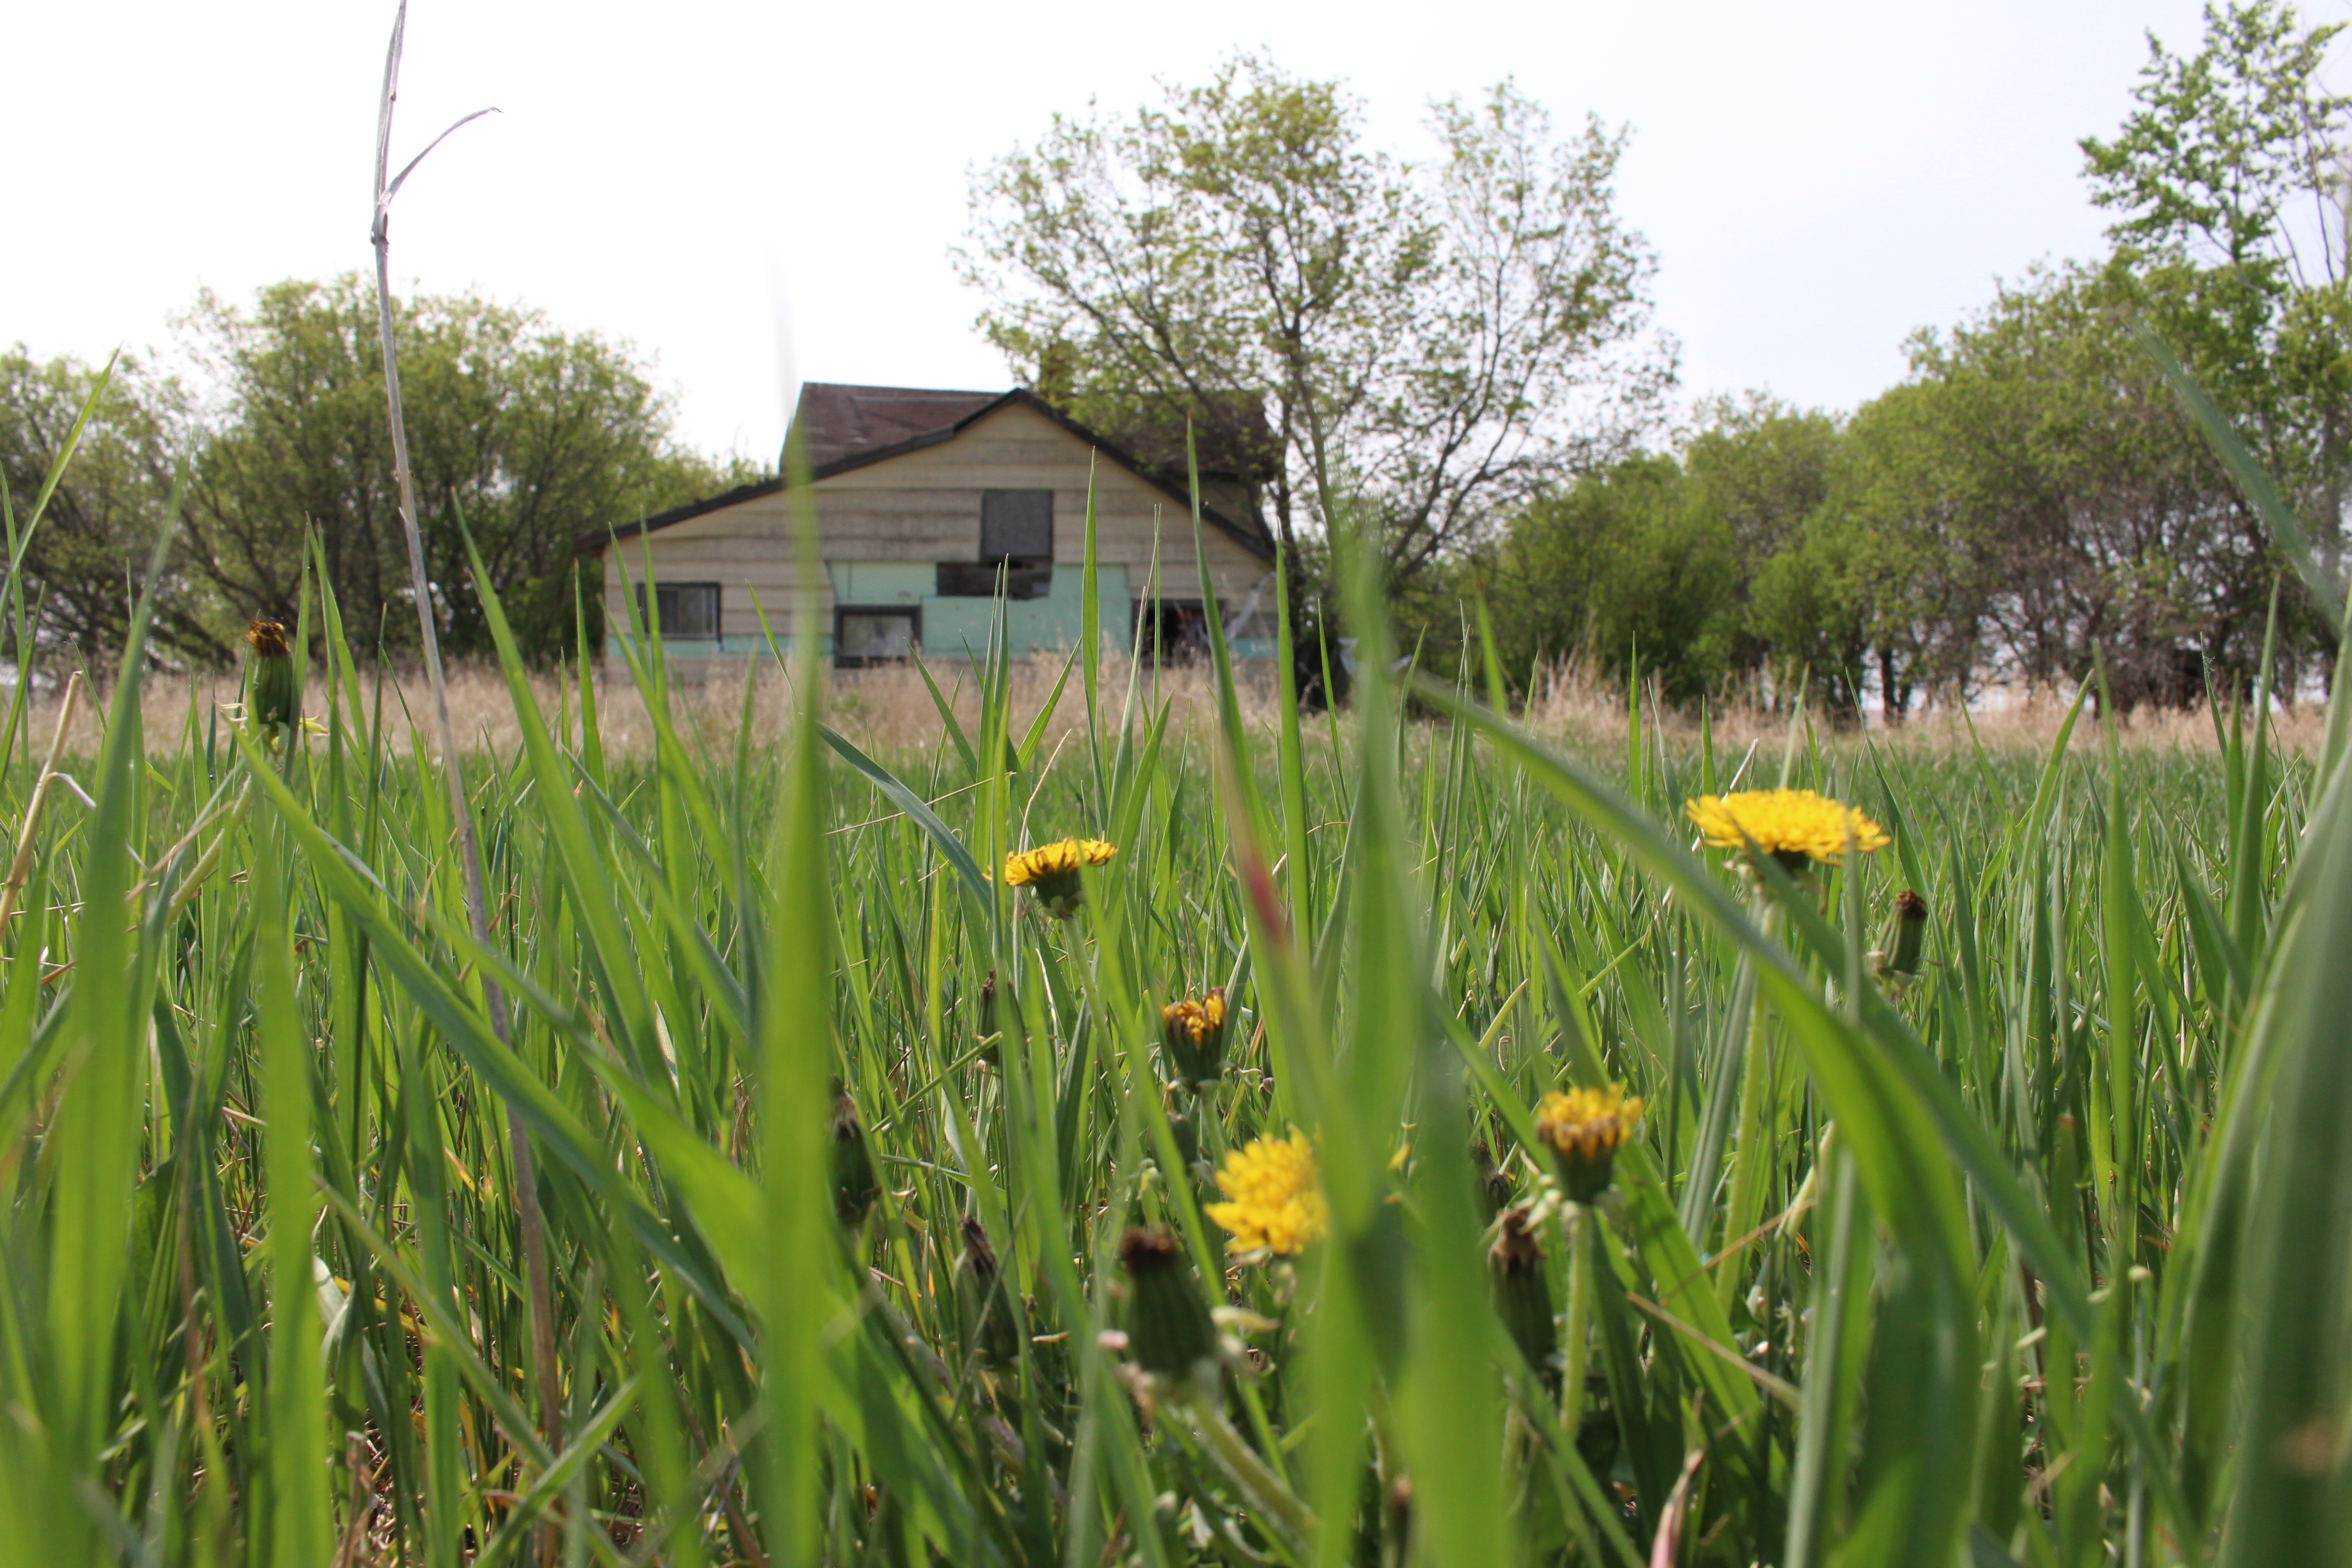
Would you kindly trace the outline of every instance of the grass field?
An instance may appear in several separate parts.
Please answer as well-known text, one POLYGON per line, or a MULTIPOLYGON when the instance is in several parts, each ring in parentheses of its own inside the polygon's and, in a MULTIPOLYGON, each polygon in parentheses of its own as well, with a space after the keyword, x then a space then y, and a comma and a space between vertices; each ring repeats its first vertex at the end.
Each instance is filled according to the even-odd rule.
POLYGON ((0 803, 21 838, 0 1004, 8 1202, 0 1243, 0 1561, 50 1563, 667 1563, 1895 1564, 2317 1563, 2350 1562, 2352 837, 2339 723, 2283 759, 2265 722, 2224 711, 2202 750, 2074 746, 2076 712, 2042 750, 1864 743, 1793 722, 1764 744, 1727 746, 1632 710, 1608 755, 1560 752, 1492 715, 1489 690, 1422 686, 1403 719, 1369 583, 1349 580, 1367 669, 1346 722, 1238 700, 1218 667, 1198 723, 1171 722, 1148 667, 1078 662, 1015 722, 1006 665, 984 657, 932 741, 869 758, 801 703, 766 735, 677 703, 656 656, 632 661, 647 743, 607 749, 593 688, 509 678, 514 740, 469 762, 490 936, 472 935, 436 768, 315 593, 294 644, 321 648, 308 734, 189 703, 176 736, 149 732, 131 647, 96 752, 43 786, 44 730, 10 710, 0 803), (1786 784, 1850 802, 1891 839, 1798 865, 1697 845, 1687 799, 1786 784), (1116 846, 1097 866, 1015 888, 1006 855, 1076 837, 1116 846), (1616 1087, 1643 1102, 1608 1130, 1564 1139, 1552 1090, 1616 1087), (1195 1040, 1162 1012, 1216 989, 1226 1012, 1195 1040), (1895 899, 1925 899, 1924 949, 1906 966, 1895 899))

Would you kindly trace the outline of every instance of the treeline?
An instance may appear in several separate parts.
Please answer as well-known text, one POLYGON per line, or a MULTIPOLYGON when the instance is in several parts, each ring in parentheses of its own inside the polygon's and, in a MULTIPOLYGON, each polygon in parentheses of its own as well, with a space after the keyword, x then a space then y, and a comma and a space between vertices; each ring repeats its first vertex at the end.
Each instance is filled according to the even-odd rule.
POLYGON ((1662 452, 1628 458, 1551 486, 1493 536, 1407 589, 1441 658, 1461 626, 1460 600, 1483 595, 1512 668, 1549 657, 1655 682, 1678 702, 1736 690, 1775 699, 1805 679, 1813 699, 1848 716, 1873 703, 1890 719, 1997 680, 2073 685, 2103 662, 2116 703, 2182 705, 2248 687, 2262 658, 2276 584, 2275 688, 2292 696, 2326 679, 2336 641, 2153 359, 2142 331, 2177 353, 2274 478, 2331 573, 2339 570, 2352 456, 2352 298, 2347 284, 2346 99, 2326 90, 2317 71, 2338 25, 2304 29, 2284 4, 2209 7, 2202 48, 2183 58, 2153 40, 2133 113, 2115 140, 2082 142, 2094 198, 2114 214, 2111 254, 2097 262, 2037 268, 1952 331, 1915 336, 1905 381, 1845 416, 1792 408, 1762 395, 1703 405, 1693 427, 1662 452))
MULTIPOLYGON (((417 637, 404 539, 394 501, 377 310, 373 285, 351 276, 268 286, 246 308, 205 293, 181 321, 169 364, 124 354, 107 368, 69 357, 38 360, 20 347, 0 353, 0 472, 21 521, 94 387, 104 382, 70 466, 24 552, 37 605, 36 645, 95 661, 121 645, 132 591, 178 489, 179 518, 153 637, 161 657, 194 664, 226 661, 252 617, 293 619, 310 529, 318 531, 348 630, 360 646, 405 651, 417 637)), ((442 647, 454 656, 488 652, 489 638, 469 584, 461 527, 470 531, 526 647, 545 654, 572 646, 575 537, 601 523, 625 521, 759 477, 753 464, 695 452, 675 437, 673 403, 629 345, 554 326, 538 312, 470 294, 419 295, 394 301, 404 413, 442 647)))
MULTIPOLYGON (((1706 405, 1696 429, 1669 452, 1627 459, 1541 498, 1516 518, 1494 548, 1466 558, 1417 598, 1485 595, 1508 668, 1568 658, 1622 679, 1638 672, 1677 703, 1735 693, 1773 700, 1807 679, 1811 699, 1849 716, 1869 705, 1895 721, 1927 699, 1958 700, 1990 679, 2068 685, 2088 677, 2101 657, 2116 703, 2181 705, 2244 686, 2261 658, 2272 588, 2284 569, 2262 525, 2130 329, 2136 303, 2107 276, 2073 268, 2031 279, 1949 335, 1916 339, 1908 380, 1843 417, 1759 398, 1706 405)), ((2334 639, 2298 587, 2282 592, 2275 658, 2287 692, 2323 669, 2334 639)), ((2316 521, 2336 498, 2317 486, 2304 497, 2316 521)))

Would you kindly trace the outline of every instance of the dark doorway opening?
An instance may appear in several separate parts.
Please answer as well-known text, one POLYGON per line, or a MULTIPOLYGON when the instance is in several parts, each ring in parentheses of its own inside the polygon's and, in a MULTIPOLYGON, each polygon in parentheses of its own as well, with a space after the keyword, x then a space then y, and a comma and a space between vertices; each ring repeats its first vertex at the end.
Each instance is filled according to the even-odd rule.
POLYGON ((1169 665, 1187 665, 1212 657, 1205 607, 1197 600, 1145 599, 1137 601, 1136 653, 1140 659, 1169 665))

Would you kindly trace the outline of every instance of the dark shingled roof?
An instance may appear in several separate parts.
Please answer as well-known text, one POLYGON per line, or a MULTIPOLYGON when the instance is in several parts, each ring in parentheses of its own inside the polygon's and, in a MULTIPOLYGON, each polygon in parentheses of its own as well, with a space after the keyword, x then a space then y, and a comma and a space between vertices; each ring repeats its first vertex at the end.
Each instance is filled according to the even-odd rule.
POLYGON ((813 468, 823 468, 841 459, 888 447, 946 429, 999 400, 1000 393, 868 386, 811 383, 803 386, 793 424, 806 443, 806 459, 813 468))
MULTIPOLYGON (((985 416, 1015 403, 1031 407, 1167 494, 1187 513, 1192 503, 1186 485, 1064 415, 1025 387, 999 394, 950 390, 879 387, 814 383, 803 384, 786 452, 794 434, 804 437, 811 479, 816 480, 951 439, 985 416)), ((611 542, 651 531, 748 500, 782 492, 786 482, 780 478, 743 487, 635 521, 593 531, 578 537, 575 547, 583 553, 598 553, 611 542)), ((1201 520, 1226 533, 1252 553, 1271 561, 1274 549, 1260 529, 1231 518, 1203 502, 1201 520)))

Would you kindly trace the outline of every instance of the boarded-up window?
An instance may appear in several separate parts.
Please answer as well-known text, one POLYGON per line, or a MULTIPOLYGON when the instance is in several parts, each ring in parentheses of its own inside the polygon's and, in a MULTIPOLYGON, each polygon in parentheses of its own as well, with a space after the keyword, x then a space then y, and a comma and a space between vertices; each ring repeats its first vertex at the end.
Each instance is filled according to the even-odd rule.
POLYGON ((982 492, 981 561, 983 564, 1047 563, 1054 557, 1052 489, 988 489, 982 492))
MULTIPOLYGON (((716 639, 720 634, 719 584, 663 584, 654 586, 655 607, 658 615, 660 635, 666 638, 716 639)), ((638 586, 639 616, 645 613, 646 587, 638 586)))

